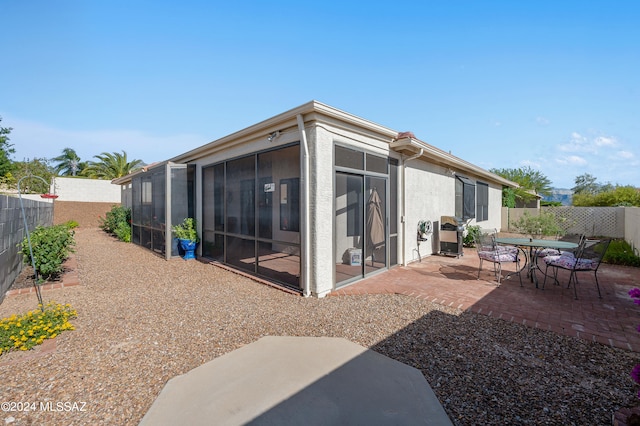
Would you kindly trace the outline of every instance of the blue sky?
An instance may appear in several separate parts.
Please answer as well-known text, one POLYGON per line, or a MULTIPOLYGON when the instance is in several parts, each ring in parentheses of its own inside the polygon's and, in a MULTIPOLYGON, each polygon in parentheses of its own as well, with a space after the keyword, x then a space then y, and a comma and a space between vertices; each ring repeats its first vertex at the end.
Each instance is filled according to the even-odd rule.
POLYGON ((10 136, 16 152, 14 159, 55 157, 66 147, 74 148, 83 161, 103 152, 127 152, 129 159, 141 159, 147 163, 165 160, 314 99, 398 131, 412 131, 416 137, 486 169, 530 166, 546 175, 555 187, 572 188, 575 177, 588 172, 603 183, 640 185, 640 2, 634 1, 384 1, 355 2, 345 1, 179 1, 0 0, 3 30, 0 75, 0 126, 14 128, 10 136))

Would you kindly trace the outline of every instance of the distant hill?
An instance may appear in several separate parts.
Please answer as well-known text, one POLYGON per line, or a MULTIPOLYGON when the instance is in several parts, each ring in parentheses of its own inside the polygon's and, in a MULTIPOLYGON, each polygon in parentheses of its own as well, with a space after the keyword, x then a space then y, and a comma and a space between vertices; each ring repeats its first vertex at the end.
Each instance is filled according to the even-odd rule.
POLYGON ((551 192, 552 192, 551 196, 541 198, 544 201, 549 201, 560 202, 564 205, 570 206, 572 202, 573 191, 571 189, 553 188, 551 192))

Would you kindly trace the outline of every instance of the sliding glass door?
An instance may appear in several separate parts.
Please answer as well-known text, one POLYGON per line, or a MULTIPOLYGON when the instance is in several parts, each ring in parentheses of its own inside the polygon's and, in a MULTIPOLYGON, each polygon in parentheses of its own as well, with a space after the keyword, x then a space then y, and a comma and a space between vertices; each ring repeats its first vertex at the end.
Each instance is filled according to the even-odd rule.
POLYGON ((387 180, 383 178, 373 177, 366 176, 365 179, 365 195, 366 199, 365 212, 365 251, 364 258, 365 274, 373 272, 387 267, 387 256, 386 201, 386 186, 387 180))
POLYGON ((336 176, 335 209, 336 207, 335 220, 336 255, 336 283, 346 282, 363 276, 363 270, 364 212, 363 194, 364 190, 364 177, 360 176, 337 172, 336 176))
POLYGON ((387 218, 386 193, 387 179, 340 172, 336 172, 335 215, 336 257, 336 282, 338 286, 363 277, 368 274, 388 267, 387 256, 387 218))

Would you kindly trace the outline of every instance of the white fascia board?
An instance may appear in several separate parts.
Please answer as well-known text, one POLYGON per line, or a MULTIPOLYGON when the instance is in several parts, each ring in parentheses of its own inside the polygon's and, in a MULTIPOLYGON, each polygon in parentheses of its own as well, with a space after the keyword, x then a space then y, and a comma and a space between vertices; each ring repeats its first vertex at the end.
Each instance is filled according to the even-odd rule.
POLYGON ((340 121, 349 124, 349 129, 359 128, 367 131, 367 136, 372 133, 378 135, 387 142, 397 137, 398 132, 394 130, 354 115, 343 111, 318 102, 314 102, 315 109, 314 110, 321 115, 339 120, 340 121))
POLYGON ((419 153, 421 148, 424 152, 420 158, 431 162, 453 168, 461 172, 468 172, 505 186, 516 188, 520 186, 517 183, 513 182, 459 158, 425 142, 410 137, 396 140, 390 144, 391 148, 397 151, 407 151, 411 153, 419 153))
POLYGON ((219 139, 168 160, 177 163, 188 162, 224 149, 253 140, 261 134, 266 138, 269 134, 275 131, 282 131, 292 128, 297 128, 297 115, 303 115, 305 122, 314 120, 320 123, 325 117, 333 120, 328 120, 334 125, 338 122, 346 123, 348 129, 362 129, 367 135, 376 134, 380 138, 388 142, 397 136, 397 132, 393 130, 356 116, 314 100, 285 112, 219 139))

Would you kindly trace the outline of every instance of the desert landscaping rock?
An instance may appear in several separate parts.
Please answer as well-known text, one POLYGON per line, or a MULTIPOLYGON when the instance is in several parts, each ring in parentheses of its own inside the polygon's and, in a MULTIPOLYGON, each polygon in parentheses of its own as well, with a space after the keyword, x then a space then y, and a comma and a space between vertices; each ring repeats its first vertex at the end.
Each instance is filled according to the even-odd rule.
MULTIPOLYGON (((611 415, 620 408, 637 405, 637 387, 628 375, 639 358, 638 354, 572 338, 481 315, 461 311, 416 298, 399 295, 372 295, 331 297, 319 299, 291 295, 220 268, 196 261, 166 260, 138 246, 117 241, 96 228, 80 228, 76 234, 80 286, 43 292, 44 300, 71 304, 79 314, 72 322, 77 329, 56 337, 56 350, 29 357, 24 353, 10 353, 0 357, 0 402, 84 403, 81 410, 38 410, 0 413, 0 420, 15 425, 114 425, 137 424, 169 379, 265 336, 340 336, 421 370, 454 424, 551 424, 574 425, 611 424, 611 415)), ((38 303, 34 294, 6 297, 0 306, 0 318, 34 309, 38 303)))

